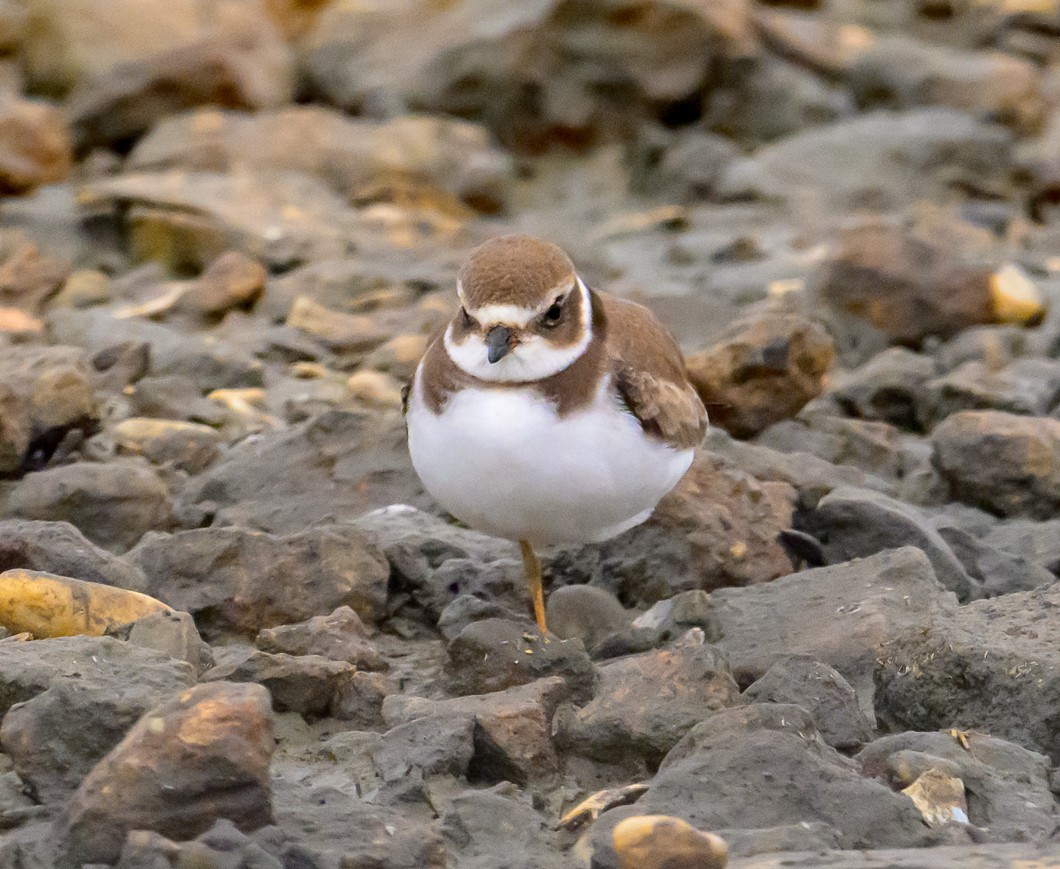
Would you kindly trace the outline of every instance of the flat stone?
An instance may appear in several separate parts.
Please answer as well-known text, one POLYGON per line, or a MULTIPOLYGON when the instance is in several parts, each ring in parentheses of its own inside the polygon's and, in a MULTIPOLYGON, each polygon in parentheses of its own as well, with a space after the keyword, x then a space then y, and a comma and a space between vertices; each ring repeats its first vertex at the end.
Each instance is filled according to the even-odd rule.
POLYGON ((921 549, 931 562, 936 578, 962 602, 982 596, 982 585, 972 578, 941 535, 916 508, 876 492, 842 487, 835 489, 821 500, 814 511, 802 514, 796 525, 811 534, 821 543, 828 562, 833 564, 907 545, 921 549))

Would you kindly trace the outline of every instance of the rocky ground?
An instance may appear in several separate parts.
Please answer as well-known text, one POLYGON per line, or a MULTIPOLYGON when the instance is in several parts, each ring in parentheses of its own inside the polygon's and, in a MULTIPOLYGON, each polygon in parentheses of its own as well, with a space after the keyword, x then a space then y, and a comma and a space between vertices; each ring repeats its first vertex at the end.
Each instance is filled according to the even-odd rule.
POLYGON ((236 869, 650 869, 723 866, 748 867, 1060 867, 1060 8, 1050 0, 360 0, 0 0, 0 625, 0 867, 236 869), (648 523, 606 544, 550 552, 546 567, 553 641, 535 635, 515 547, 453 525, 425 495, 407 460, 398 397, 431 332, 451 314, 455 268, 473 244, 518 229, 566 246, 589 282, 650 304, 678 334, 714 425, 694 468, 648 523))

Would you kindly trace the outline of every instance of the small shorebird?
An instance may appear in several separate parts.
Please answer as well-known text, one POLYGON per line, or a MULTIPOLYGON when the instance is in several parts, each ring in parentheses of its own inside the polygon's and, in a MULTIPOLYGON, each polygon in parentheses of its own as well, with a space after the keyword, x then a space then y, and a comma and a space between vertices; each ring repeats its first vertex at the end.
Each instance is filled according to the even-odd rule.
POLYGON ((602 542, 644 521, 687 471, 708 426, 705 409, 687 376, 683 358, 672 336, 645 307, 591 290, 579 278, 569 257, 554 244, 515 234, 492 240, 473 250, 460 270, 457 289, 462 307, 429 346, 405 395, 410 458, 426 489, 448 512, 471 527, 519 543, 539 629, 547 636, 540 565, 535 551, 550 544, 602 542))

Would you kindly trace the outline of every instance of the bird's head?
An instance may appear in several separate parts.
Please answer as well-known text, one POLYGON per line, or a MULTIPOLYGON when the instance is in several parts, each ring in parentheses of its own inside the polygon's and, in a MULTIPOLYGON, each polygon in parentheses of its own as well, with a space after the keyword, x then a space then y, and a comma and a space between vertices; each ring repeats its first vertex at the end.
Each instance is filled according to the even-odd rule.
POLYGON ((474 249, 461 268, 457 288, 462 305, 445 332, 445 348, 457 367, 482 380, 505 382, 528 382, 548 377, 568 367, 585 351, 592 336, 590 295, 566 253, 555 245, 523 235, 509 235, 494 239, 474 249))

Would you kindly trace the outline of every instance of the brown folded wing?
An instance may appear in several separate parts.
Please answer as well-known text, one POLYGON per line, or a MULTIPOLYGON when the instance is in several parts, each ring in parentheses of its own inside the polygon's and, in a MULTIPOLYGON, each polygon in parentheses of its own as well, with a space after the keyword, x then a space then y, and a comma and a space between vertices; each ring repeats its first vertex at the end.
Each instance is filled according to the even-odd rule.
POLYGON ((619 397, 641 424, 646 433, 667 442, 677 449, 693 448, 701 442, 707 430, 707 416, 704 406, 688 378, 683 357, 673 337, 651 312, 638 304, 600 294, 607 319, 607 347, 613 380, 619 397))

